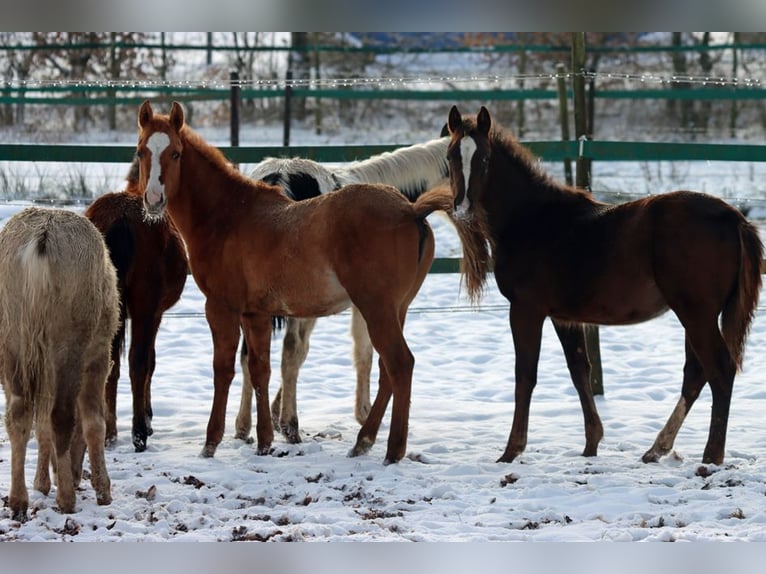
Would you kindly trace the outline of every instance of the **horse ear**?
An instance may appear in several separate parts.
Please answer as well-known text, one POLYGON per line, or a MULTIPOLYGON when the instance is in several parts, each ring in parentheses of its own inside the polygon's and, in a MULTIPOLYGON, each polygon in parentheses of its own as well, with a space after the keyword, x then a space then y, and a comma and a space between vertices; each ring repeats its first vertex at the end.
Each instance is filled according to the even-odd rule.
POLYGON ((450 135, 449 128, 447 123, 445 123, 442 128, 440 133, 440 137, 446 137, 450 135))
POLYGON ((140 129, 147 125, 153 116, 153 111, 150 103, 148 99, 141 104, 138 114, 138 125, 140 129))
POLYGON ((171 124, 176 131, 180 131, 184 124, 184 114, 183 107, 177 101, 173 101, 170 114, 170 120, 171 124))
POLYGON ((462 118, 460 113, 456 105, 453 105, 449 113, 447 126, 448 126, 449 133, 453 133, 459 129, 462 125, 462 118))
POLYGON ((489 113, 486 107, 482 106, 478 114, 477 119, 477 127, 480 132, 484 134, 488 134, 491 126, 491 118, 489 113))

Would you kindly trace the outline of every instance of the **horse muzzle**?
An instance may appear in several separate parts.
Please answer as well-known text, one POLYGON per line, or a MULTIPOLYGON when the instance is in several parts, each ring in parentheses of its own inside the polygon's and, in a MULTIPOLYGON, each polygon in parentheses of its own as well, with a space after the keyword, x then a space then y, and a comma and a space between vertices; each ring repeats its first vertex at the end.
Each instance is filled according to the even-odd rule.
POLYGON ((167 202, 165 194, 163 190, 154 190, 147 188, 147 189, 144 195, 144 207, 146 212, 150 217, 159 218, 163 216, 164 214, 167 202))

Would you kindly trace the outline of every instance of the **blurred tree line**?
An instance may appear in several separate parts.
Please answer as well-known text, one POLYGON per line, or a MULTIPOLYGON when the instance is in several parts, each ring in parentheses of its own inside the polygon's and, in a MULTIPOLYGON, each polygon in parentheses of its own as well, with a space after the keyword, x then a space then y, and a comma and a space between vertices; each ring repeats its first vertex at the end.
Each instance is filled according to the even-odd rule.
MULTIPOLYGON (((508 74, 517 88, 555 89, 557 64, 570 65, 570 33, 401 33, 379 34, 351 33, 295 33, 233 32, 197 33, 195 37, 179 37, 179 33, 111 32, 0 32, 0 94, 9 94, 29 81, 60 82, 62 86, 107 80, 227 81, 233 69, 243 83, 284 79, 289 68, 295 80, 319 80, 330 78, 401 77, 409 72, 442 75, 445 64, 456 61, 455 55, 420 50, 427 47, 440 48, 515 45, 523 49, 476 52, 472 62, 478 69, 463 72, 508 74), (358 48, 363 46, 397 48, 399 52, 328 51, 328 46, 358 48), (252 50, 255 46, 285 47, 290 45, 301 49, 293 52, 252 50), (192 52, 171 49, 174 44, 202 44, 205 49, 192 52), (557 50, 542 49, 552 45, 562 48, 557 50)), ((627 47, 643 45, 692 46, 695 50, 646 52, 588 50, 588 67, 591 71, 639 74, 649 72, 679 76, 757 77, 763 74, 763 51, 710 50, 715 38, 709 33, 672 32, 654 35, 643 33, 587 33, 587 47, 627 47)), ((670 100, 658 107, 657 101, 601 102, 595 115, 633 118, 694 133, 705 132, 712 126, 729 128, 733 136, 738 126, 757 119, 766 131, 766 101, 670 100)), ((428 110, 444 108, 444 103, 404 100, 393 102, 348 99, 326 100, 307 98, 293 100, 292 113, 296 121, 310 122, 319 131, 332 125, 367 124, 374 118, 384 121, 404 116, 415 122, 431 122, 428 110)), ((83 132, 94 126, 121 129, 134 125, 134 111, 107 106, 30 106, 6 102, 0 105, 0 125, 37 129, 51 123, 83 132)), ((545 100, 493 101, 494 114, 522 137, 534 126, 556 124, 557 102, 545 100)), ((245 121, 279 121, 283 112, 283 98, 244 98, 240 117, 245 121)), ((227 121, 228 101, 190 104, 212 122, 227 121)), ((766 43, 766 33, 730 33, 726 41, 734 45, 766 43)), ((625 88, 624 79, 600 82, 597 89, 625 88)), ((671 89, 684 90, 694 86, 688 82, 675 82, 671 89)), ((444 88, 466 88, 445 81, 444 88)))

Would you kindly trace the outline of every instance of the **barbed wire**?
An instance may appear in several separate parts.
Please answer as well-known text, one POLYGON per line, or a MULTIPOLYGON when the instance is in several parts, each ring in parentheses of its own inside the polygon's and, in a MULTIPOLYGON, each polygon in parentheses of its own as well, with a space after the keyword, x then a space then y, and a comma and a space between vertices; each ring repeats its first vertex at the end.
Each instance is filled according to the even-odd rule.
POLYGON ((82 79, 40 79, 24 80, 12 79, 4 81, 4 89, 67 88, 118 89, 142 89, 165 88, 227 89, 234 86, 251 88, 320 87, 368 87, 446 84, 492 84, 528 82, 548 82, 583 77, 587 80, 621 81, 629 83, 668 85, 696 85, 716 87, 755 88, 764 86, 764 80, 756 77, 743 78, 705 75, 664 75, 653 73, 586 72, 520 74, 511 72, 500 74, 480 74, 462 75, 458 74, 401 76, 319 78, 219 79, 204 78, 192 79, 100 79, 96 80, 82 79))

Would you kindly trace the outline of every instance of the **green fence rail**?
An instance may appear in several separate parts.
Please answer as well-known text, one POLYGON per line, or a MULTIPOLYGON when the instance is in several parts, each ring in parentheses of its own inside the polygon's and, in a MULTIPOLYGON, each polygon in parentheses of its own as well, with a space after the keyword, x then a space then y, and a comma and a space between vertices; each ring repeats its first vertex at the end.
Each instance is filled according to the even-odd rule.
MULTIPOLYGON (((543 161, 560 161, 582 157, 598 161, 725 161, 766 162, 766 145, 640 142, 584 140, 580 141, 534 141, 524 142, 525 146, 543 161)), ((0 161, 36 161, 98 163, 130 163, 135 150, 134 146, 116 145, 29 144, 0 144, 0 161)), ((401 145, 361 145, 341 146, 323 145, 319 146, 218 146, 227 158, 234 163, 258 163, 266 157, 302 157, 321 162, 346 162, 364 159, 384 152, 396 150, 401 145)))

